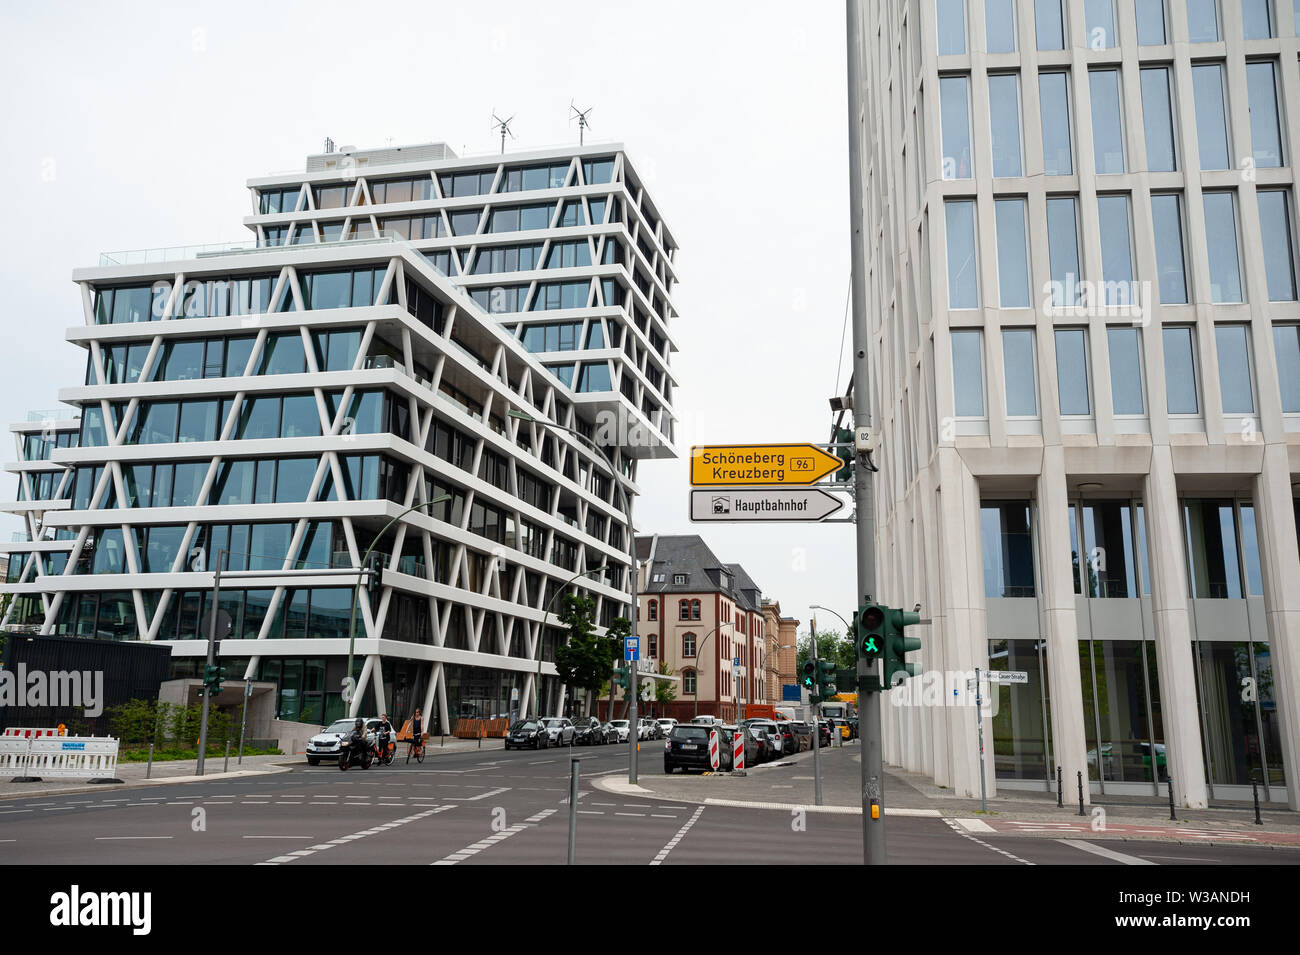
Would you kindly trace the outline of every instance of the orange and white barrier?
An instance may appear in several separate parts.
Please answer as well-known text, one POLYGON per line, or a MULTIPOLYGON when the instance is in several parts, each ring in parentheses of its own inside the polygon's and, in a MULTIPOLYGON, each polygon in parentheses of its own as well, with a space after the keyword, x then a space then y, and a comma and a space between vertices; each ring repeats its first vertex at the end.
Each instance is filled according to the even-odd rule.
POLYGON ((737 732, 733 734, 733 761, 732 766, 735 771, 745 771, 745 760, 744 739, 743 732, 737 732))
POLYGON ((719 743, 718 732, 715 730, 711 730, 709 736, 709 749, 710 763, 713 770, 718 770, 720 766, 719 743))
POLYGON ((63 735, 57 728, 24 728, 12 727, 6 728, 3 732, 3 737, 14 737, 26 739, 30 739, 42 737, 49 737, 63 735))

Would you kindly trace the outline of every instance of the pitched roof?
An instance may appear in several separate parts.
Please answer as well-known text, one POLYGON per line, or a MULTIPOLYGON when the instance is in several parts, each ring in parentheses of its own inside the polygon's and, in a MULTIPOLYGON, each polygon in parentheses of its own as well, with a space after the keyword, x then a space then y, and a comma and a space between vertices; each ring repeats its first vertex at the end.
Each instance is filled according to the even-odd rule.
POLYGON ((638 560, 649 563, 646 569, 646 581, 642 586, 642 593, 722 593, 745 610, 761 612, 761 591, 740 564, 727 564, 720 561, 699 535, 653 535, 636 538, 638 560), (677 583, 678 577, 685 577, 683 582, 677 583))

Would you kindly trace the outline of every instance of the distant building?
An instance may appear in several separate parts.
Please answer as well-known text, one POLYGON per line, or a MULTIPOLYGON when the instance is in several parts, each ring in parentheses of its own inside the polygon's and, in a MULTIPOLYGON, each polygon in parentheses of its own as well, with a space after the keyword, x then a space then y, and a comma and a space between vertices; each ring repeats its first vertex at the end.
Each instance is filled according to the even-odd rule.
POLYGON ((800 622, 797 618, 781 616, 780 601, 764 599, 762 605, 765 621, 765 632, 767 636, 767 658, 766 675, 768 699, 775 703, 783 702, 782 687, 787 684, 798 685, 797 662, 797 634, 800 622))

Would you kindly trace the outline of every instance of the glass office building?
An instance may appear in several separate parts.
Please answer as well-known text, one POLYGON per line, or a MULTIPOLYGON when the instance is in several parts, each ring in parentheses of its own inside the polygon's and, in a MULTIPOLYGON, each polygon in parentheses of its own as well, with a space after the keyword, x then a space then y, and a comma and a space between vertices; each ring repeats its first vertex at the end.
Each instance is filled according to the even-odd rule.
POLYGON ((224 575, 216 605, 231 621, 221 654, 229 675, 277 682, 276 718, 319 724, 341 715, 356 568, 373 545, 376 574, 358 599, 352 712, 425 710, 430 728, 450 732, 457 717, 495 716, 564 706, 552 661, 560 630, 549 601, 570 578, 605 565, 580 583, 596 600, 599 627, 630 613, 628 534, 617 485, 635 495, 638 460, 673 454, 669 325, 675 244, 619 146, 463 159, 437 144, 311 155, 304 173, 251 180, 251 242, 103 255, 100 265, 74 272, 85 312, 65 338, 85 352, 85 377, 59 392, 65 406, 16 425, 18 496, 3 508, 24 518, 26 533, 2 547, 8 554, 6 628, 100 639, 169 641, 177 678, 201 675, 216 565, 224 575), (611 466, 586 441, 606 447, 611 466))
MULTIPOLYGON (((1265 800, 1297 806, 1300 747, 1300 565, 1295 500, 1300 481, 1300 325, 1292 151, 1300 147, 1299 17, 1292 3, 1152 0, 893 0, 864 6, 865 119, 862 134, 873 402, 883 442, 877 486, 879 592, 896 605, 926 608, 919 661, 927 671, 1013 670, 1026 681, 1000 685, 985 720, 988 787, 1054 789, 1059 766, 1069 793, 1081 772, 1092 793, 1164 795, 1170 779, 1182 806, 1250 797, 1252 780, 1265 800)), ((979 794, 978 719, 949 692, 930 706, 885 706, 885 758, 968 795, 979 794)))

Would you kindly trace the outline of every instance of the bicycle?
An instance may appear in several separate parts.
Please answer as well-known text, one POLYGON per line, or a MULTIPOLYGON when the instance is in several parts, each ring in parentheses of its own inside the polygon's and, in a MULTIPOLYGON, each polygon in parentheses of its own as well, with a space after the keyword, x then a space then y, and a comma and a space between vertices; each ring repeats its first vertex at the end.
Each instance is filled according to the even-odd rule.
POLYGON ((423 763, 425 752, 425 743, 422 735, 419 739, 413 738, 409 742, 406 762, 409 766, 410 759, 414 755, 418 763, 423 763))

